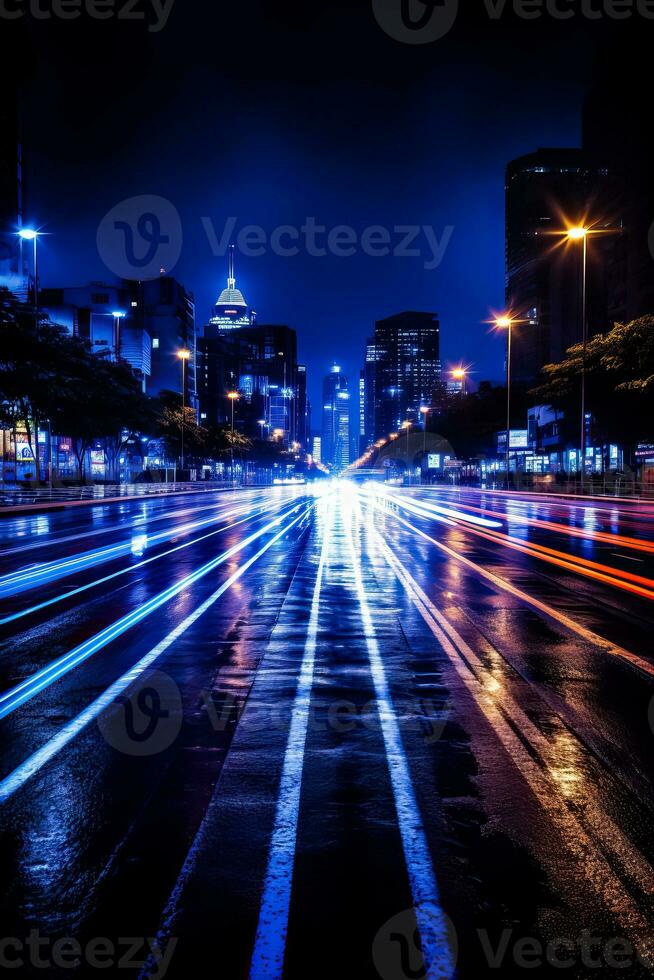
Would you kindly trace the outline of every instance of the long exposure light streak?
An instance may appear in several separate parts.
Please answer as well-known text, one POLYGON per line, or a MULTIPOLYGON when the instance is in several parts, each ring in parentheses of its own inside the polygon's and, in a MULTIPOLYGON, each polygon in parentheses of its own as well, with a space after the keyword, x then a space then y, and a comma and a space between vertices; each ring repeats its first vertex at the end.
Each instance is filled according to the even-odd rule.
MULTIPOLYGON (((0 626, 7 624, 37 612, 69 598, 130 573, 160 559, 193 546, 210 538, 248 522, 274 509, 279 505, 275 504, 261 509, 239 520, 223 526, 204 535, 142 560, 101 578, 72 589, 20 611, 0 619, 0 626)), ((223 514, 223 519, 229 515, 223 514)))
MULTIPOLYGON (((152 598, 111 625, 24 680, 19 684, 0 695, 0 718, 4 717, 37 694, 151 614, 175 596, 197 582, 213 570, 262 536, 277 527, 281 522, 301 508, 303 504, 296 504, 288 511, 233 546, 192 573, 152 598)), ((307 513, 311 505, 304 509, 307 513)))
POLYGON ((362 494, 362 499, 369 505, 386 514, 391 514, 393 518, 417 535, 472 571, 476 576, 480 576, 505 591, 543 613, 549 618, 560 623, 572 632, 613 656, 624 660, 634 667, 654 678, 654 664, 593 632, 571 617, 518 588, 489 570, 462 555, 409 522, 399 514, 389 511, 373 498, 366 494, 362 494))
POLYGON ((88 725, 115 702, 117 697, 122 694, 184 633, 257 561, 278 541, 305 518, 316 503, 312 503, 268 540, 263 547, 235 570, 224 583, 141 659, 45 744, 9 774, 0 781, 0 803, 3 803, 37 773, 88 725))
POLYGON ((548 759, 550 752, 548 743, 520 708, 503 691, 501 702, 494 696, 486 668, 453 626, 436 608, 391 550, 378 532, 370 529, 383 555, 473 698, 507 751, 508 755, 560 832, 562 846, 569 848, 587 876, 589 885, 629 931, 639 950, 650 952, 652 944, 650 923, 640 912, 604 853, 605 849, 621 862, 625 870, 646 894, 651 894, 652 869, 643 857, 625 837, 612 820, 603 813, 594 815, 589 805, 584 810, 585 821, 602 842, 598 848, 574 807, 570 807, 557 788, 548 759))
MULTIPOLYGON (((15 595, 28 589, 36 587, 95 565, 104 563, 130 553, 132 546, 132 535, 115 545, 95 551, 88 552, 69 558, 40 564, 0 577, 0 596, 15 595)), ((247 506, 226 511, 201 520, 173 527, 149 536, 148 540, 149 546, 172 539, 195 530, 214 524, 225 518, 250 512, 247 506)))
MULTIPOLYGON (((490 529, 458 524, 457 526, 469 533, 487 540, 506 548, 514 550, 592 579, 632 593, 646 599, 654 600, 654 581, 645 577, 541 545, 519 539, 505 533, 501 534, 490 529)), ((414 506, 404 498, 394 495, 379 495, 380 499, 391 503, 419 516, 430 516, 420 507, 414 506)))

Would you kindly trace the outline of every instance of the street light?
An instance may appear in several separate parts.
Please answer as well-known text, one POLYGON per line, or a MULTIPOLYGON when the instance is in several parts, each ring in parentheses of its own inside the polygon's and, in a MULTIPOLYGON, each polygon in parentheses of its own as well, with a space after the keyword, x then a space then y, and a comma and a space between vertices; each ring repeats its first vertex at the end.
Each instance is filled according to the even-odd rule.
POLYGON ((588 338, 587 315, 587 266, 589 229, 583 226, 576 226, 568 229, 565 234, 568 241, 575 242, 582 242, 581 286, 582 306, 581 310, 582 356, 581 399, 580 449, 580 490, 583 494, 586 459, 586 359, 588 338))
POLYGON ((419 410, 423 418, 423 463, 426 457, 426 433, 428 421, 428 417, 430 410, 430 406, 421 406, 419 410))
POLYGON ((260 436, 262 442, 264 439, 264 428, 265 428, 267 424, 265 419, 260 419, 257 424, 260 426, 260 436))
POLYGON ((239 395, 237 391, 230 391, 227 396, 231 403, 231 441, 230 445, 231 451, 231 462, 232 484, 234 484, 234 410, 235 402, 239 399, 239 395))
POLYGON ((407 420, 402 424, 401 429, 406 431, 406 460, 407 476, 409 476, 409 482, 410 484, 409 465, 409 435, 412 425, 411 421, 407 420))
POLYGON ((231 428, 232 434, 234 431, 234 407, 235 403, 239 398, 238 392, 234 391, 230 391, 227 396, 231 403, 231 428))
POLYGON ((123 311, 113 311, 112 315, 114 319, 115 341, 115 349, 116 361, 118 362, 120 358, 120 320, 126 317, 126 313, 123 311))
MULTIPOLYGON (((35 333, 38 338, 39 328, 38 293, 38 264, 37 243, 41 233, 37 230, 32 228, 21 228, 18 232, 19 238, 24 241, 31 241, 33 245, 33 290, 34 312, 34 327, 35 333)), ((39 432, 38 419, 35 412, 34 424, 35 432, 35 448, 36 478, 40 482, 40 463, 39 432)))
POLYGON ((453 380, 461 382, 461 390, 464 397, 467 393, 466 388, 466 380, 468 372, 467 369, 461 366, 462 367, 455 368, 450 372, 453 380))
POLYGON ((184 471, 184 439, 185 417, 185 406, 186 366, 186 362, 190 359, 191 351, 185 348, 183 348, 177 351, 177 355, 182 364, 182 409, 181 432, 181 470, 184 471))
POLYGON ((510 468, 510 434, 511 430, 510 421, 510 416, 511 404, 510 397, 511 375, 511 353, 512 329, 515 319, 508 315, 504 315, 496 318, 493 322, 497 330, 507 329, 507 416, 506 439, 506 485, 507 491, 509 490, 510 468))
POLYGON ((41 233, 35 229, 29 228, 23 228, 19 230, 18 235, 23 241, 33 241, 33 260, 34 282, 34 305, 37 306, 38 300, 38 272, 37 249, 37 242, 41 233))

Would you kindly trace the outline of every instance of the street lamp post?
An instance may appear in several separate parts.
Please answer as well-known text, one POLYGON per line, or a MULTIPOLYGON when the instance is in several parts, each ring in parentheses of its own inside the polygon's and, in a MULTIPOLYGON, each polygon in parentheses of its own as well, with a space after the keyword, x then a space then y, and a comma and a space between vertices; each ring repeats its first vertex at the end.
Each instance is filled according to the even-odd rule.
MULTIPOLYGON (((41 233, 32 228, 21 228, 18 233, 19 238, 23 241, 31 241, 33 245, 33 295, 34 317, 34 326, 35 334, 38 339, 39 325, 38 292, 38 256, 37 245, 38 239, 41 233)), ((39 431, 38 419, 34 413, 35 445, 36 480, 40 482, 40 464, 39 431)))
POLYGON ((260 437, 261 441, 264 441, 264 431, 266 424, 267 424, 265 419, 260 419, 257 424, 260 426, 260 437))
POLYGON ((406 466, 408 481, 410 485, 411 479, 409 468, 409 435, 412 423, 408 419, 403 423, 402 427, 406 432, 406 466))
POLYGON ((580 489, 582 494, 584 490, 586 459, 586 361, 588 341, 587 304, 587 274, 588 240, 589 229, 582 226, 577 226, 569 229, 566 234, 568 241, 575 242, 582 241, 581 280, 581 324, 582 346, 581 398, 580 447, 580 489))
POLYGON ((461 381, 461 392, 464 397, 467 393, 466 380, 468 372, 465 368, 461 367, 452 370, 451 373, 452 378, 456 381, 461 381))
POLYGON ((119 362, 121 353, 121 343, 120 328, 121 320, 126 317, 126 313, 122 311, 114 311, 112 315, 114 319, 115 343, 115 352, 116 362, 119 362))
POLYGON ((228 396, 231 403, 231 440, 230 444, 231 450, 231 464, 232 484, 234 484, 234 412, 235 402, 238 400, 239 396, 238 392, 234 391, 229 391, 228 396))
POLYGON ((424 469, 428 469, 425 465, 426 455, 426 433, 427 429, 428 417, 430 409, 428 406, 420 406, 420 412, 423 418, 423 463, 424 469))
POLYGON ((507 329, 507 415, 506 438, 506 487, 508 492, 510 485, 510 453, 511 411, 511 361, 512 333, 513 319, 509 316, 502 316, 495 319, 495 325, 497 329, 507 329))
POLYGON ((182 408, 181 431, 181 464, 180 469, 184 471, 184 438, 186 401, 185 397, 186 377, 186 363, 190 358, 191 353, 189 349, 184 348, 177 351, 177 355, 182 364, 182 408))

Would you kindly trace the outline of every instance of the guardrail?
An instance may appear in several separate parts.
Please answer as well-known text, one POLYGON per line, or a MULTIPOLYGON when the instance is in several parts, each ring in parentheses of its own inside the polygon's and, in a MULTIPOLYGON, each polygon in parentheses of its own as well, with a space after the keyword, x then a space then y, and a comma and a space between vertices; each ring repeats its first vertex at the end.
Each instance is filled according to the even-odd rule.
POLYGON ((40 488, 0 488, 0 507, 4 507, 67 502, 121 498, 130 499, 184 492, 208 492, 212 490, 231 488, 233 484, 229 481, 204 481, 193 483, 188 482, 180 483, 103 485, 89 485, 72 487, 40 488))

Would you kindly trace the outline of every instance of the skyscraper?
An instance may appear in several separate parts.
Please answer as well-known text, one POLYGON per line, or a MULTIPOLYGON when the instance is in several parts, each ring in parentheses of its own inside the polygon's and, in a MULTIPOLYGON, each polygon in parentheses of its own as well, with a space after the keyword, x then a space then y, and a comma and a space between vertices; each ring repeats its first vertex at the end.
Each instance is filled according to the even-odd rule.
POLYGON ((323 464, 331 466, 338 471, 345 469, 350 463, 350 429, 349 422, 350 400, 347 378, 342 372, 339 366, 335 364, 323 383, 323 420, 321 446, 321 459, 323 464))
POLYGON ((375 379, 377 352, 375 338, 374 336, 366 340, 366 348, 365 363, 360 378, 360 394, 359 453, 363 454, 367 448, 375 442, 375 379))
POLYGON ((171 276, 162 275, 156 279, 128 283, 132 290, 129 312, 134 322, 140 324, 152 339, 152 361, 151 376, 148 388, 154 395, 164 389, 181 392, 182 373, 178 351, 186 348, 192 353, 185 364, 184 376, 186 389, 185 398, 187 406, 197 408, 195 303, 193 295, 171 276))
POLYGON ((213 425, 225 425, 231 417, 231 404, 228 398, 228 392, 238 392, 239 398, 235 406, 235 418, 238 428, 251 437, 261 436, 262 423, 267 433, 289 445, 297 442, 304 450, 307 442, 308 406, 306 392, 306 366, 297 364, 297 336, 295 330, 285 325, 259 324, 235 330, 218 331, 207 329, 198 343, 198 370, 201 420, 213 425))
POLYGON ((651 90, 651 39, 645 34, 638 45, 632 38, 627 51, 621 50, 613 41, 597 55, 592 88, 585 102, 583 118, 583 149, 611 174, 610 196, 601 202, 605 211, 622 219, 623 229, 616 242, 608 277, 608 306, 611 320, 629 321, 654 312, 654 180, 651 145, 651 110, 646 101, 636 95, 651 90), (627 99, 624 93, 633 93, 627 99))
POLYGON ((15 232, 22 226, 22 163, 17 96, 10 73, 7 69, 3 87, 4 93, 0 108, 0 285, 25 298, 26 294, 25 272, 22 260, 22 243, 15 232))
MULTIPOLYGON (((509 163, 506 174, 506 306, 514 314, 512 380, 533 385, 543 365, 562 359, 567 349, 581 339, 580 272, 582 249, 555 234, 568 226, 598 220, 598 228, 617 228, 621 215, 612 212, 608 202, 615 198, 612 178, 606 168, 597 164, 580 149, 540 149, 509 163)), ((619 245, 619 235, 592 235, 588 252, 588 322, 591 334, 608 329, 610 316, 608 299, 611 259, 619 245)))
POLYGON ((371 409, 374 420, 374 439, 382 438, 397 430, 405 420, 419 421, 421 406, 432 406, 441 378, 440 343, 440 323, 435 313, 407 311, 378 321, 375 326, 374 342, 368 341, 366 359, 370 380, 366 380, 366 398, 371 387, 371 409))
POLYGON ((70 333, 86 340, 94 354, 116 361, 120 360, 130 365, 143 390, 151 391, 150 379, 152 368, 152 339, 145 325, 138 299, 138 291, 144 284, 122 281, 117 284, 94 282, 78 287, 50 288, 39 290, 40 307, 53 321, 66 328, 70 333))
POLYGON ((205 331, 205 336, 211 336, 217 333, 221 334, 253 325, 255 321, 255 313, 249 309, 241 291, 236 288, 234 252, 234 246, 230 244, 228 254, 228 268, 227 287, 221 292, 215 305, 208 325, 205 331))

